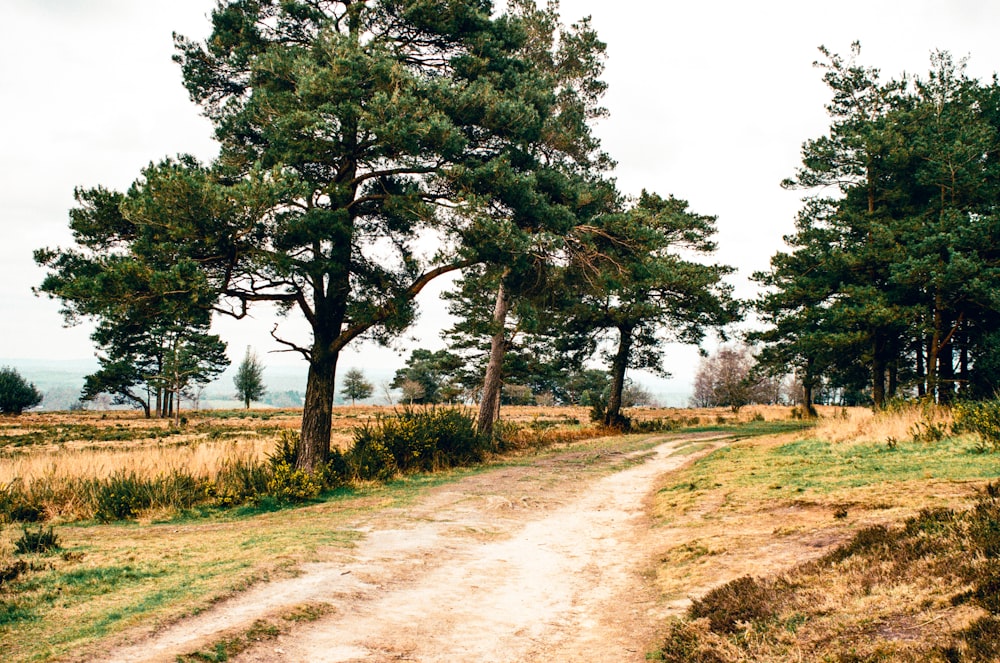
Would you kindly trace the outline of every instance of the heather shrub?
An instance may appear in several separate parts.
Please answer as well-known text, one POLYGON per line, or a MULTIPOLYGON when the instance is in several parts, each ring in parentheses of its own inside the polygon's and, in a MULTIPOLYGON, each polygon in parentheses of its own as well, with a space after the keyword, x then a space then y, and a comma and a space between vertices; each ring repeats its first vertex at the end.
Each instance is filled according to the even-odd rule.
POLYGON ((693 601, 688 614, 693 619, 707 618, 711 632, 722 634, 735 633, 743 624, 762 621, 772 617, 777 613, 776 602, 778 594, 770 582, 764 579, 756 579, 749 576, 744 576, 714 589, 701 598, 693 601))

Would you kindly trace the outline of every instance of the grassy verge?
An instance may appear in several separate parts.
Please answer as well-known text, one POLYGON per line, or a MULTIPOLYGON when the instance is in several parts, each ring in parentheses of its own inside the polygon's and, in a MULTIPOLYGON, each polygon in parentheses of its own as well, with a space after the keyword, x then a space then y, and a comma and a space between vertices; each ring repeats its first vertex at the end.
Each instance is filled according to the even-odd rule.
MULTIPOLYGON (((1000 622, 979 597, 991 594, 996 603, 1000 574, 995 560, 1000 542, 977 544, 974 532, 1000 531, 996 498, 978 497, 988 482, 1000 476, 998 455, 986 453, 974 436, 952 436, 933 441, 908 440, 886 421, 863 426, 850 422, 854 435, 827 434, 837 426, 827 421, 815 432, 742 441, 717 451, 670 478, 655 497, 655 521, 664 538, 654 579, 665 596, 681 609, 690 597, 696 599, 683 618, 671 621, 651 660, 706 662, 739 661, 986 661, 1000 654, 990 643, 1000 634, 1000 622)), ((906 421, 903 431, 923 430, 906 421)))

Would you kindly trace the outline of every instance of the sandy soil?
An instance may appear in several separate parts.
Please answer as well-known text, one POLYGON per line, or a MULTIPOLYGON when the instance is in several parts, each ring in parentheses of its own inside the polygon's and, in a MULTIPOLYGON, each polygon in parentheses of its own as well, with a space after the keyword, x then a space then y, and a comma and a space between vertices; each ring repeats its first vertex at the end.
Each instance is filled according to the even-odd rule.
MULTIPOLYGON (((173 661, 177 655, 199 650, 227 635, 247 629, 255 620, 280 615, 304 604, 320 605, 326 613, 315 621, 293 624, 287 633, 240 654, 237 662, 352 662, 419 661, 425 663, 563 661, 631 662, 645 660, 665 616, 683 606, 659 595, 650 580, 667 532, 648 527, 648 500, 667 474, 698 456, 673 453, 692 437, 666 439, 654 450, 630 457, 608 452, 562 454, 525 466, 501 468, 432 490, 428 496, 409 508, 368 514, 356 524, 363 536, 354 550, 330 552, 326 561, 306 566, 296 578, 261 585, 133 645, 110 652, 101 661, 173 661)), ((700 436, 712 442, 701 454, 726 442, 721 437, 700 436)))

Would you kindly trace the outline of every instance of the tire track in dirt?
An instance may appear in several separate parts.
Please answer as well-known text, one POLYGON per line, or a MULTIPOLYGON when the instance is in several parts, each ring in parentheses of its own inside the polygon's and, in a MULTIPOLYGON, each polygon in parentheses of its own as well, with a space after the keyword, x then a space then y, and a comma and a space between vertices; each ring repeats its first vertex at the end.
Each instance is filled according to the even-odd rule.
POLYGON ((505 663, 575 659, 578 655, 594 661, 642 662, 663 616, 664 607, 642 576, 651 564, 647 507, 652 490, 663 475, 724 444, 722 437, 689 436, 666 439, 654 449, 627 457, 615 453, 557 455, 524 467, 499 468, 435 489, 410 508, 372 514, 358 527, 365 535, 356 548, 331 562, 305 565, 299 577, 260 585, 136 644, 110 653, 106 661, 173 661, 178 654, 195 651, 258 620, 305 603, 325 604, 331 612, 312 623, 298 625, 277 639, 267 641, 233 659, 241 663, 274 662, 378 663, 403 660, 439 663, 462 661, 505 663), (695 440, 710 443, 697 454, 676 455, 678 448, 695 440), (612 474, 598 474, 593 470, 617 461, 634 464, 612 474))

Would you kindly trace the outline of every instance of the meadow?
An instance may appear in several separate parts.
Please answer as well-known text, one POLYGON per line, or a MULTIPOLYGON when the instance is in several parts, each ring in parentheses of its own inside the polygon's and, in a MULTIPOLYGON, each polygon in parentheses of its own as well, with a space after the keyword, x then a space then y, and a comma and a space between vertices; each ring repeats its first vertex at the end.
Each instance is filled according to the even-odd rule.
MULTIPOLYGON (((719 431, 737 437, 729 445, 668 476, 651 504, 652 527, 672 535, 649 579, 666 604, 707 601, 706 614, 730 614, 725 627, 714 628, 709 618, 697 611, 664 625, 664 643, 649 655, 667 660, 823 660, 939 660, 981 660, 947 657, 946 653, 974 651, 960 636, 989 614, 972 599, 952 605, 953 598, 976 587, 969 579, 917 583, 929 577, 926 564, 909 572, 873 573, 849 554, 824 566, 815 566, 862 531, 904 532, 906 519, 945 510, 958 515, 974 507, 987 482, 1000 476, 1000 463, 970 435, 952 435, 948 410, 908 407, 877 415, 866 409, 823 408, 818 422, 802 422, 789 407, 751 407, 735 415, 727 410, 642 409, 631 412, 639 433, 609 437, 589 423, 587 408, 523 408, 504 408, 511 441, 504 455, 494 455, 473 466, 404 474, 387 482, 351 481, 301 501, 261 498, 229 503, 201 492, 187 507, 164 500, 119 517, 96 517, 79 496, 66 498, 65 493, 119 476, 154 481, 190 476, 211 483, 239 464, 265 463, 299 422, 299 410, 264 410, 187 413, 181 427, 127 413, 56 413, 0 419, 0 483, 7 495, 22 489, 40 499, 18 519, 7 513, 0 539, 0 645, 10 660, 86 659, 103 643, 146 624, 169 623, 262 581, 294 575, 300 565, 335 550, 350 550, 359 536, 355 523, 389 509, 406 507, 435 486, 506 464, 524 462, 542 455, 600 448, 602 454, 648 448, 663 431, 719 431), (772 598, 763 617, 735 609, 764 595, 772 598), (816 594, 837 597, 817 604, 819 615, 804 608, 816 594), (886 633, 899 635, 886 646, 886 633), (793 596, 789 586, 807 593, 793 596)), ((387 414, 385 407, 336 408, 333 440, 339 450, 351 446, 355 428, 387 414)))

